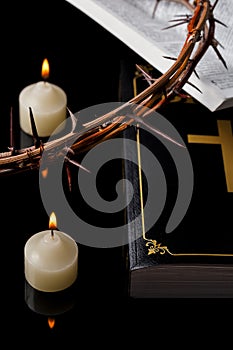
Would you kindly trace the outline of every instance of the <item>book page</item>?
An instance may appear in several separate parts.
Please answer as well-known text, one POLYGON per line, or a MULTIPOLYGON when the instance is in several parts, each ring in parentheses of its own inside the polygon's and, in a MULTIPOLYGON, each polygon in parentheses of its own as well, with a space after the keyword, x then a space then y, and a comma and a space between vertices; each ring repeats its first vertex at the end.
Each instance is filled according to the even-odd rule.
MULTIPOLYGON (((163 57, 168 56, 173 58, 177 57, 184 43, 187 33, 187 23, 167 29, 164 29, 175 24, 174 20, 191 14, 191 11, 184 6, 174 1, 163 0, 159 1, 154 17, 153 12, 156 1, 154 0, 67 0, 72 4, 87 14, 105 28, 121 40, 154 67, 163 74, 175 61, 163 57)), ((233 15, 233 0, 221 0, 217 4, 214 10, 215 18, 227 25, 227 27, 216 22, 216 26, 215 39, 222 45, 218 45, 218 50, 225 60, 228 69, 225 68, 212 47, 209 47, 205 55, 195 68, 199 78, 193 73, 189 80, 197 89, 188 84, 184 85, 184 90, 212 111, 233 106, 233 15)))

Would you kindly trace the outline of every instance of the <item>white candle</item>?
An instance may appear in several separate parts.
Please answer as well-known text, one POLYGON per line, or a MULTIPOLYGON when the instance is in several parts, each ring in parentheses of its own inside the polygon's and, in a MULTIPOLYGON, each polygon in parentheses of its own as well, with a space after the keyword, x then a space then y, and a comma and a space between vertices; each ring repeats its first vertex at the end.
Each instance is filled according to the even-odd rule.
POLYGON ((73 284, 77 278, 78 268, 78 246, 74 239, 65 233, 53 229, 52 229, 39 232, 30 237, 26 243, 24 249, 24 267, 25 277, 28 283, 35 289, 46 292, 54 292, 64 290, 73 284))
MULTIPOLYGON (((67 109, 67 97, 65 92, 58 86, 45 81, 40 81, 26 87, 20 92, 19 99, 19 120, 21 129, 27 134, 32 135, 31 125, 30 120, 29 107, 31 107, 35 122, 38 134, 41 137, 49 137, 56 129, 56 133, 60 132, 64 126, 64 120, 66 119, 67 109), (57 129, 58 125, 61 127, 57 129)), ((42 66, 42 78, 47 79, 49 72, 49 67, 47 59, 44 59, 42 66)))

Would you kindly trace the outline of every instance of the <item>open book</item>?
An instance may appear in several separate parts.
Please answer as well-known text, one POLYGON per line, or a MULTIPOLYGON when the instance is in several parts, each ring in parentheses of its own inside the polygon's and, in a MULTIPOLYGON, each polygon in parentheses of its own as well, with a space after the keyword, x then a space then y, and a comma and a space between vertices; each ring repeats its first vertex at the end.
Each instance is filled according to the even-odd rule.
MULTIPOLYGON (((162 73, 167 71, 174 61, 164 57, 167 56, 176 58, 185 40, 187 28, 187 24, 177 26, 164 30, 177 22, 170 22, 184 15, 189 15, 189 11, 182 5, 173 1, 163 0, 159 1, 154 17, 153 12, 156 0, 66 0, 90 17, 123 42, 155 68, 162 73)), ((196 72, 198 77, 193 73, 189 80, 190 84, 185 84, 184 90, 194 98, 212 111, 233 107, 233 0, 221 0, 217 4, 214 10, 215 18, 228 26, 222 25, 216 21, 216 30, 215 39, 222 45, 218 45, 218 49, 227 64, 227 70, 212 48, 211 46, 196 68, 196 72)))

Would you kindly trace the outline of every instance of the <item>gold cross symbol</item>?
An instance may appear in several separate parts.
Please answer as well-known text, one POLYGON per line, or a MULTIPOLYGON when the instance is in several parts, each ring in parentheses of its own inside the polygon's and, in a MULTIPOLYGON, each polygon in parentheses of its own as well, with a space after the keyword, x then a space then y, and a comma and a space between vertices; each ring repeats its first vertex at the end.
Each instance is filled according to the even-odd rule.
POLYGON ((187 134, 189 144, 190 143, 194 143, 215 144, 220 144, 221 146, 225 175, 227 187, 228 192, 233 192, 233 138, 231 124, 231 120, 217 120, 218 131, 219 135, 218 136, 196 135, 187 134))

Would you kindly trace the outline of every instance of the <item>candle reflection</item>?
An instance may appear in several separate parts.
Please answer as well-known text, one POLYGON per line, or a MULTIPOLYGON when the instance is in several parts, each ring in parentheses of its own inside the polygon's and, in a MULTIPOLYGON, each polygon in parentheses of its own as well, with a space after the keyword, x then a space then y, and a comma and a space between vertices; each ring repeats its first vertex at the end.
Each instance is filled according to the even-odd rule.
POLYGON ((47 293, 39 291, 35 289, 25 280, 25 301, 28 307, 34 312, 43 315, 48 316, 49 319, 54 319, 54 317, 65 313, 69 311, 74 307, 75 303, 75 286, 71 287, 67 290, 55 293, 47 293))
POLYGON ((55 325, 55 318, 49 317, 48 318, 48 324, 50 329, 53 329, 55 325))

